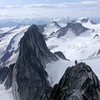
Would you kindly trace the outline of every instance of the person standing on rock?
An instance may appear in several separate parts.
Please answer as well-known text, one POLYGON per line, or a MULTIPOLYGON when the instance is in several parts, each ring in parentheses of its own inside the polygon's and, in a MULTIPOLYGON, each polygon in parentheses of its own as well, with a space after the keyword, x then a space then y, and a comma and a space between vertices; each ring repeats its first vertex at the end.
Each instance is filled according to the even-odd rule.
POLYGON ((75 67, 77 67, 77 60, 75 60, 75 67))

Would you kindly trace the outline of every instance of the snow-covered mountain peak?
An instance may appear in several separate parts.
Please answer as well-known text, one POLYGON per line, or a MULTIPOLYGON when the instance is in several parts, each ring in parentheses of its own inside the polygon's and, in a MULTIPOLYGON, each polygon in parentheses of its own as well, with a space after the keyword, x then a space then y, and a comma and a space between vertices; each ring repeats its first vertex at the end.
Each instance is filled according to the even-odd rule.
POLYGON ((64 27, 57 31, 58 35, 58 39, 59 38, 67 34, 71 35, 69 34, 75 34, 75 36, 77 36, 89 30, 89 29, 85 27, 80 23, 68 23, 67 26, 64 27))
POLYGON ((54 26, 59 28, 61 26, 55 21, 51 22, 51 23, 47 25, 47 27, 51 27, 54 26))
POLYGON ((44 29, 43 35, 44 34, 48 36, 52 33, 55 32, 61 28, 59 24, 55 21, 53 21, 53 22, 47 25, 44 29))

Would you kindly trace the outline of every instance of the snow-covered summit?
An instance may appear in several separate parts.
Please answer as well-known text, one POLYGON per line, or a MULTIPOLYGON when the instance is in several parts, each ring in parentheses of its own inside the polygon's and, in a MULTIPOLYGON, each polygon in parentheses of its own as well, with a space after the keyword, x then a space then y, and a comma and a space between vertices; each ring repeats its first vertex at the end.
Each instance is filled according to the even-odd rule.
POLYGON ((61 28, 61 26, 55 21, 53 21, 53 22, 47 25, 44 29, 43 35, 44 34, 48 36, 52 33, 55 32, 61 28))

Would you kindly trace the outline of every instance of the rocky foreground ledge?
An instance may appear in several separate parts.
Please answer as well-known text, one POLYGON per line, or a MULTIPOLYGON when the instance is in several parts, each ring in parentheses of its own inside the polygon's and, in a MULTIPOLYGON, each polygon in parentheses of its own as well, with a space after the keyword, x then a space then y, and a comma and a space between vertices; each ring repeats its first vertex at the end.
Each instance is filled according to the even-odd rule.
POLYGON ((100 100, 100 83, 97 77, 90 67, 84 63, 79 63, 75 68, 75 66, 67 68, 67 71, 66 69, 65 73, 58 84, 55 85, 53 89, 49 100, 100 100))

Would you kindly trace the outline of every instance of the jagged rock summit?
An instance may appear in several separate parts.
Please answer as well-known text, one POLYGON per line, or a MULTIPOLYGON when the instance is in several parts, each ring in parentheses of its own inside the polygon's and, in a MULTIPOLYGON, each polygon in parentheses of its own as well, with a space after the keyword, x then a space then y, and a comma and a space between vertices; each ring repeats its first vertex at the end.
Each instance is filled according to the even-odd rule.
POLYGON ((44 69, 45 68, 45 64, 51 61, 55 61, 58 60, 56 56, 52 53, 51 53, 47 47, 43 37, 41 33, 39 31, 37 26, 36 25, 32 25, 25 33, 23 37, 20 42, 20 47, 19 56, 17 61, 14 67, 13 74, 13 79, 12 88, 13 92, 14 100, 47 100, 50 94, 51 88, 49 85, 49 82, 47 80, 48 75, 44 69))
POLYGON ((51 96, 49 100, 100 100, 100 82, 97 77, 89 66, 84 63, 80 63, 76 66, 75 66, 67 68, 67 71, 66 69, 65 73, 58 84, 55 85, 52 91, 51 96))
MULTIPOLYGON (((76 36, 80 35, 80 34, 85 32, 89 30, 90 29, 84 27, 84 25, 83 27, 81 23, 68 23, 67 26, 63 27, 57 31, 58 35, 57 37, 59 38, 69 33, 71 33, 72 34, 73 32, 76 36)), ((69 34, 69 35, 70 35, 70 34, 69 34)))

